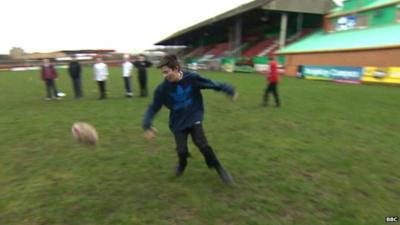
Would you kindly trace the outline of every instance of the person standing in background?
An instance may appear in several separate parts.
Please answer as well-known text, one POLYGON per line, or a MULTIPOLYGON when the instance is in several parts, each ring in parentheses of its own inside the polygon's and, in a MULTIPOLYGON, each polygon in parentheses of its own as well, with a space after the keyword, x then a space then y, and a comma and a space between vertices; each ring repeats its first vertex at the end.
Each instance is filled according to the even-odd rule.
POLYGON ((108 77, 109 74, 107 65, 105 64, 100 56, 99 56, 97 57, 96 58, 96 62, 93 67, 94 71, 94 79, 97 81, 99 89, 100 95, 99 99, 106 99, 107 95, 106 94, 106 81, 108 77))
POLYGON ((46 96, 45 100, 50 100, 56 98, 56 99, 60 99, 57 88, 56 89, 55 78, 56 80, 58 75, 53 65, 51 64, 49 59, 43 59, 43 64, 41 68, 41 77, 44 82, 45 82, 46 87, 47 97, 46 96), (54 95, 53 97, 52 95, 52 91, 54 95))
POLYGON ((152 63, 147 60, 146 60, 144 55, 139 55, 138 60, 137 59, 134 63, 135 66, 138 70, 138 77, 140 88, 140 97, 145 97, 148 95, 147 80, 147 72, 146 68, 151 67, 152 65, 152 63))
POLYGON ((124 82, 126 93, 126 97, 131 97, 133 96, 133 92, 131 86, 131 73, 133 68, 133 64, 129 61, 129 57, 130 58, 128 54, 123 55, 124 61, 122 65, 123 75, 124 82))
POLYGON ((81 66, 79 62, 77 60, 75 56, 69 64, 68 71, 72 81, 75 98, 76 99, 80 98, 84 95, 82 94, 81 75, 81 66))
POLYGON ((265 90, 263 95, 262 106, 266 107, 267 105, 268 107, 268 99, 269 93, 273 92, 272 93, 274 97, 275 101, 275 105, 276 107, 280 107, 280 101, 277 88, 278 86, 279 81, 279 77, 278 62, 276 61, 274 56, 270 56, 269 71, 269 73, 267 73, 267 78, 268 84, 265 90))

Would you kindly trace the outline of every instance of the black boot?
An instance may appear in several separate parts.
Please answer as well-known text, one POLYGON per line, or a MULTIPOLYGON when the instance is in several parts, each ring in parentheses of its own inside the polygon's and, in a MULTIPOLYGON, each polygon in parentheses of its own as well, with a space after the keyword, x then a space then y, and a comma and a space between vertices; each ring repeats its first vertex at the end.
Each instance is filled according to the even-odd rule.
POLYGON ((180 158, 175 170, 175 176, 178 177, 182 176, 186 167, 187 163, 187 156, 185 155, 186 156, 181 156, 181 158, 180 158))
POLYGON ((175 176, 178 177, 179 177, 183 175, 185 168, 185 166, 182 166, 182 165, 178 163, 177 167, 176 165, 175 176))
POLYGON ((233 182, 233 180, 229 173, 220 165, 216 166, 215 168, 222 181, 227 184, 232 184, 233 182))

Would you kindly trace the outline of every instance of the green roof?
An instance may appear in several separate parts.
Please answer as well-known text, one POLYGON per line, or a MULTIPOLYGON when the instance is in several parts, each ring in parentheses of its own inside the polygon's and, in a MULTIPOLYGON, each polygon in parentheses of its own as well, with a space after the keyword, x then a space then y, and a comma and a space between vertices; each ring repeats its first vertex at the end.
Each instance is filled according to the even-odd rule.
POLYGON ((366 5, 362 8, 369 8, 378 6, 386 4, 400 2, 397 0, 376 0, 366 5))
POLYGON ((396 46, 400 46, 400 23, 395 23, 395 24, 384 26, 359 30, 340 31, 335 33, 326 33, 323 31, 318 31, 305 38, 298 41, 284 48, 277 53, 281 54, 322 51, 333 51, 357 49, 363 49, 396 46))
POLYGON ((392 4, 400 3, 400 1, 398 0, 377 0, 367 3, 361 7, 360 7, 356 9, 349 9, 345 10, 345 6, 337 7, 331 10, 328 15, 330 17, 334 17, 337 15, 345 14, 351 12, 355 12, 368 10, 369 9, 392 4))

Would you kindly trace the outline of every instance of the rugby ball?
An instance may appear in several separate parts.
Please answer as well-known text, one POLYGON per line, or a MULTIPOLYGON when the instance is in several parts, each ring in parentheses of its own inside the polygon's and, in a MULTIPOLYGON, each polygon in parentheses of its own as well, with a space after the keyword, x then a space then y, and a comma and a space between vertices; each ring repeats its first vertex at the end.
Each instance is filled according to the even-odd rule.
POLYGON ((72 126, 71 131, 74 138, 80 143, 88 145, 96 145, 98 141, 98 134, 96 130, 93 126, 88 123, 84 122, 75 122, 72 126))

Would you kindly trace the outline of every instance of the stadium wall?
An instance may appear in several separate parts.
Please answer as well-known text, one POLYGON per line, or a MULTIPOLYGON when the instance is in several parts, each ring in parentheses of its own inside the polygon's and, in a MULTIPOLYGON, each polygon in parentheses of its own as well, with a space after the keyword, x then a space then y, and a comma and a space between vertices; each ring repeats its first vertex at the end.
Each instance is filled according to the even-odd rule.
POLYGON ((368 66, 387 67, 400 66, 400 45, 395 47, 382 49, 355 50, 351 51, 321 52, 308 53, 286 54, 285 56, 286 60, 285 67, 285 74, 291 76, 296 76, 297 74, 298 67, 302 65, 310 65, 333 66, 356 66, 363 67, 368 66))

